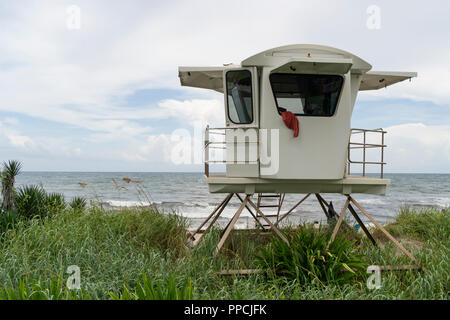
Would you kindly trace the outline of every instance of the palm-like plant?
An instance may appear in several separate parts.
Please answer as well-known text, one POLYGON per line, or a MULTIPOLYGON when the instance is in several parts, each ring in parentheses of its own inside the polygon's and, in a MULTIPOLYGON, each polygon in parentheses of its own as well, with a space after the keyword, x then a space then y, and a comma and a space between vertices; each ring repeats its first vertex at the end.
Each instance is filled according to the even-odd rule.
POLYGON ((15 193, 15 204, 17 209, 17 213, 21 216, 26 218, 43 217, 47 215, 48 211, 46 205, 47 195, 45 191, 41 186, 33 185, 27 185, 18 188, 15 193))
POLYGON ((85 199, 81 197, 74 197, 69 204, 69 206, 73 209, 77 210, 81 210, 85 208, 87 204, 86 199, 85 199))
POLYGON ((329 283, 343 283, 355 281, 363 275, 367 265, 362 261, 362 256, 357 254, 353 242, 339 236, 334 239, 327 250, 327 246, 330 236, 328 232, 321 228, 317 229, 310 225, 304 225, 299 227, 295 234, 290 235, 290 245, 287 244, 279 238, 274 238, 268 247, 262 248, 260 253, 257 258, 257 263, 263 268, 267 270, 269 274, 297 280, 303 284, 315 281, 322 284, 329 283))
POLYGON ((3 171, 1 172, 2 196, 3 200, 2 205, 2 209, 7 210, 15 210, 14 191, 14 185, 16 176, 21 172, 22 165, 19 161, 11 160, 3 163, 3 171))

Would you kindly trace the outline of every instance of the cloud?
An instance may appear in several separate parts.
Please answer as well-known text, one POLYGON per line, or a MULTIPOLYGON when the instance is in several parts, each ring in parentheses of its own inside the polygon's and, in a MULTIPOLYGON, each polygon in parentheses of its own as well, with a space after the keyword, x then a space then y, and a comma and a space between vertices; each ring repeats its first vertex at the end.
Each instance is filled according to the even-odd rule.
POLYGON ((145 140, 138 145, 132 146, 131 150, 121 152, 121 156, 124 160, 133 161, 144 162, 159 163, 163 163, 170 164, 171 136, 163 133, 158 135, 153 135, 147 136, 145 140))
MULTIPOLYGON (((8 125, 8 121, 0 121, 0 149, 4 150, 4 154, 6 154, 10 157, 34 156, 39 157, 77 157, 83 154, 81 148, 72 146, 66 138, 46 137, 39 136, 33 137, 23 134, 20 130, 13 126, 8 125)), ((13 121, 13 125, 19 122, 13 121)))
POLYGON ((223 126, 225 119, 223 103, 223 100, 214 99, 214 100, 197 99, 180 101, 171 99, 172 100, 164 100, 158 104, 161 109, 164 110, 163 113, 184 123, 199 123, 203 125, 210 124, 213 126, 223 126))
POLYGON ((9 134, 7 137, 9 141, 13 146, 24 147, 33 147, 34 143, 33 142, 29 137, 20 135, 9 134))
MULTIPOLYGON (((443 67, 450 52, 450 46, 438 42, 435 50, 413 50, 414 47, 430 47, 429 42, 437 37, 427 37, 418 43, 413 35, 416 26, 423 30, 425 23, 419 26, 411 24, 402 41, 415 41, 414 46, 399 46, 393 27, 385 23, 380 31, 369 32, 366 27, 366 5, 356 5, 348 1, 338 4, 334 1, 309 2, 301 1, 279 1, 275 8, 270 1, 230 1, 226 3, 212 3, 208 1, 192 1, 170 2, 163 6, 139 0, 134 5, 113 4, 109 1, 79 1, 83 21, 81 30, 71 31, 66 28, 66 7, 72 3, 66 1, 56 2, 28 1, 26 9, 22 4, 12 4, 5 8, 11 15, 6 15, 0 33, 2 44, 0 48, 0 97, 2 101, 0 109, 19 112, 54 121, 66 123, 68 119, 81 120, 103 118, 111 111, 111 117, 125 115, 118 108, 118 103, 125 96, 141 89, 180 88, 177 73, 177 65, 217 65, 230 62, 238 63, 245 58, 267 48, 284 44, 312 42, 333 45, 352 51, 366 58, 378 69, 392 64, 389 59, 396 60, 398 55, 403 56, 396 68, 406 68, 420 72, 420 77, 410 85, 391 89, 386 94, 449 102, 448 88, 450 71, 443 67), (369 41, 378 35, 383 35, 383 42, 362 44, 360 40, 369 41), (230 8, 238 5, 241 9, 230 14, 230 8), (231 39, 234 46, 229 46, 230 42, 217 39, 231 39), (352 30, 350 38, 345 30, 352 30), (371 56, 377 57, 375 61, 370 61, 371 56)), ((436 24, 443 19, 437 5, 430 10, 434 13, 423 17, 420 4, 408 2, 411 16, 420 15, 432 33, 436 33, 436 24)), ((381 2, 384 22, 393 14, 403 15, 404 6, 381 2)))
POLYGON ((134 145, 129 149, 121 153, 121 157, 126 161, 153 163, 163 163, 170 167, 177 167, 181 168, 184 165, 203 165, 203 138, 201 134, 203 130, 200 131, 183 129, 178 129, 170 134, 160 134, 147 136, 145 140, 134 145))
POLYGON ((385 128, 388 133, 386 138, 388 146, 387 152, 388 170, 392 172, 422 172, 435 173, 450 172, 450 125, 434 126, 428 126, 421 123, 410 123, 385 128))
MULTIPOLYGON (((384 169, 389 172, 399 173, 404 172, 439 173, 450 172, 450 125, 426 125, 422 123, 408 123, 404 124, 391 126, 384 129, 386 132, 384 144, 387 145, 384 152, 384 160, 387 164, 384 169)), ((366 149, 366 161, 371 161, 376 162, 381 161, 381 148, 374 148, 372 149, 366 149)), ((381 144, 381 134, 377 133, 367 133, 366 138, 366 143, 373 144, 381 144)), ((351 159, 354 161, 362 161, 362 149, 355 149, 351 151, 351 159)), ((365 169, 369 172, 380 173, 380 165, 367 165, 365 169)), ((352 142, 363 142, 363 134, 354 134, 352 137, 352 142)), ((352 172, 358 172, 362 169, 357 165, 352 165, 352 172)))
MULTIPOLYGON (((435 61, 444 61, 445 57, 435 57, 434 64, 430 63, 424 65, 419 62, 416 66, 411 67, 411 70, 396 70, 399 71, 411 71, 419 73, 417 77, 391 86, 386 88, 372 91, 364 91, 359 94, 359 100, 377 100, 399 98, 409 99, 417 101, 428 101, 442 106, 446 112, 450 112, 450 89, 450 67, 446 67, 445 63, 441 64, 435 61)), ((445 53, 446 57, 450 54, 450 50, 445 53)))
MULTIPOLYGON (((10 127, 0 135, 1 143, 11 148, 38 154, 74 154, 93 162, 99 158, 117 157, 126 161, 165 161, 158 151, 169 142, 167 132, 178 127, 188 127, 199 123, 222 127, 224 120, 223 100, 219 94, 203 90, 180 87, 177 72, 178 65, 219 65, 232 62, 238 63, 247 57, 268 48, 293 43, 315 43, 335 46, 359 55, 378 70, 419 71, 419 78, 386 89, 360 95, 362 99, 375 99, 381 102, 388 98, 405 98, 438 103, 446 113, 450 104, 450 71, 447 61, 450 54, 450 44, 443 40, 449 27, 448 17, 449 1, 439 1, 432 5, 419 1, 378 1, 382 14, 382 29, 369 31, 366 26, 367 8, 373 2, 335 1, 278 1, 275 7, 271 1, 240 1, 214 2, 203 0, 156 3, 152 1, 117 2, 80 0, 76 3, 81 9, 82 26, 80 30, 67 30, 66 25, 66 9, 73 1, 30 1, 12 2, 3 6, 0 15, 0 101, 0 111, 15 115, 1 121, 10 127), (19 130, 22 115, 59 124, 80 134, 80 139, 64 132, 57 136, 41 136, 31 128, 19 130), (141 90, 179 89, 185 96, 137 106, 126 102, 128 97, 141 90), (165 132, 157 132, 163 123, 165 132)), ((434 130, 428 126, 424 130, 428 132, 434 130)))

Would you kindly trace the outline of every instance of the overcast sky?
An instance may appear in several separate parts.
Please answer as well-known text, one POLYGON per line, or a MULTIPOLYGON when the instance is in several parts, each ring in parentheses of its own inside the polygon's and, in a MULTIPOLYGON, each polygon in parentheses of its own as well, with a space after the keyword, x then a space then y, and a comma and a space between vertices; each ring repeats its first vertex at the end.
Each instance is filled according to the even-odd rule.
POLYGON ((27 171, 201 171, 201 165, 176 165, 171 162, 171 135, 175 130, 186 129, 191 131, 194 123, 224 124, 223 101, 221 95, 206 90, 180 87, 177 70, 180 65, 220 65, 231 62, 239 64, 245 58, 266 49, 287 44, 306 43, 328 45, 354 53, 372 64, 374 70, 417 71, 418 78, 381 90, 359 95, 352 120, 352 127, 375 128, 383 127, 388 131, 387 172, 425 172, 450 173, 450 1, 283 1, 191 1, 76 1, 25 1, 0 0, 0 160, 20 159, 27 171), (371 4, 380 8, 380 29, 373 29, 372 17, 371 4), (80 10, 80 25, 74 17, 70 5, 76 5, 80 10))

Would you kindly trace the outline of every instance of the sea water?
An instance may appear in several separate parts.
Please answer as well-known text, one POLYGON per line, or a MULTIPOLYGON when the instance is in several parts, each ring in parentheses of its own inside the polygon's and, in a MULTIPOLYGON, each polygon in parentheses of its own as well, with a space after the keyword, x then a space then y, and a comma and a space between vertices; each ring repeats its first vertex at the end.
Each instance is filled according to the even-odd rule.
MULTIPOLYGON (((23 172, 16 179, 16 186, 33 184, 42 186, 49 192, 63 193, 68 201, 74 197, 83 197, 109 208, 144 206, 155 204, 165 212, 179 214, 188 218, 192 226, 198 225, 220 202, 227 195, 223 194, 210 194, 203 173, 168 173, 156 172, 142 173, 120 172, 109 173, 101 172, 23 172)), ((392 221, 402 207, 422 208, 429 207, 445 208, 450 206, 450 174, 385 174, 385 178, 392 180, 385 196, 354 194, 353 197, 371 214, 381 223, 392 221)), ((285 222, 296 224, 306 222, 325 222, 326 218, 313 194, 295 210, 285 222)), ((239 199, 235 198, 230 203, 218 221, 223 224, 235 213, 240 204, 239 199)), ((334 208, 338 213, 345 201, 345 196, 334 194, 321 194, 328 202, 332 201, 334 208)), ((281 212, 286 212, 305 195, 298 194, 287 194, 281 212)), ((254 225, 251 215, 244 210, 236 227, 249 227, 254 225)), ((267 199, 266 204, 276 201, 267 199)), ((263 210, 268 214, 272 210, 263 210)), ((367 221, 363 215, 363 220, 367 221)))

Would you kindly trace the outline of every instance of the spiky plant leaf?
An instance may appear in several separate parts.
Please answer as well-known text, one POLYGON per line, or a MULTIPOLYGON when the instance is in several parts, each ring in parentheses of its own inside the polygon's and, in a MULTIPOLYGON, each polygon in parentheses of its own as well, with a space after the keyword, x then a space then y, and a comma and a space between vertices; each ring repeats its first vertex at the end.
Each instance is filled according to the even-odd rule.
POLYGON ((14 191, 14 187, 16 176, 21 172, 22 165, 19 161, 11 160, 3 163, 3 169, 1 173, 1 182, 2 188, 1 192, 3 200, 2 203, 2 208, 5 210, 15 210, 14 191))
POLYGON ((87 206, 87 202, 85 198, 79 197, 74 197, 69 204, 69 206, 73 209, 77 210, 81 210, 85 208, 87 206))
POLYGON ((41 186, 30 185, 21 187, 15 192, 15 200, 17 211, 19 215, 26 218, 42 217, 48 214, 46 203, 47 205, 47 195, 45 191, 41 186))
POLYGON ((365 269, 365 265, 362 261, 362 257, 354 253, 354 243, 341 237, 336 237, 327 250, 327 246, 330 234, 321 228, 317 229, 312 226, 303 225, 299 227, 298 231, 294 234, 290 236, 290 245, 287 244, 279 238, 275 238, 267 247, 263 248, 257 258, 257 263, 272 276, 296 279, 301 283, 307 283, 317 281, 322 284, 329 283, 341 283, 355 280, 361 275, 365 269))
POLYGON ((65 209, 66 207, 66 203, 63 194, 55 193, 51 193, 46 195, 46 204, 47 208, 50 213, 56 213, 61 211, 65 209))

